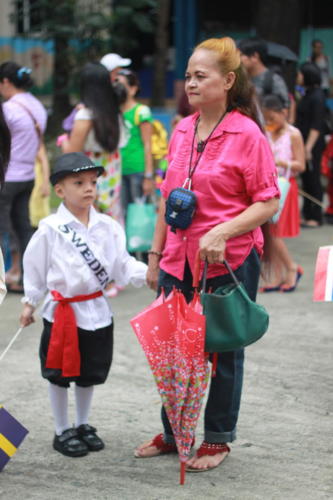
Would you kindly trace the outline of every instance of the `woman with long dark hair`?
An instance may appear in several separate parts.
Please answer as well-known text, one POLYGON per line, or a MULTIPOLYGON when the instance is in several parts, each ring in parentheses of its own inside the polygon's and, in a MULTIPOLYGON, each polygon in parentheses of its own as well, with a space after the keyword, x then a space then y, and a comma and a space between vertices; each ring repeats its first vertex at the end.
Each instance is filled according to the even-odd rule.
MULTIPOLYGON (((301 65, 298 74, 298 83, 305 88, 305 95, 302 97, 297 106, 296 126, 301 132, 305 146, 306 169, 302 176, 303 190, 314 198, 321 202, 323 197, 323 189, 321 183, 321 158, 325 145, 325 125, 326 109, 325 96, 321 86, 321 76, 319 68, 313 63, 307 62, 301 65)), ((302 227, 314 228, 322 225, 322 210, 319 204, 305 198, 302 210, 303 219, 302 223, 302 227)))
POLYGON ((313 63, 319 68, 321 75, 321 87, 324 92, 326 97, 329 97, 330 93, 330 88, 332 80, 331 75, 331 65, 329 57, 323 52, 324 46, 322 40, 314 39, 311 44, 312 48, 311 56, 309 61, 313 63))
POLYGON ((80 76, 80 102, 74 118, 74 124, 69 136, 61 144, 64 153, 75 152, 85 152, 96 164, 101 165, 105 168, 105 174, 98 178, 97 208, 122 222, 121 197, 121 166, 120 155, 118 150, 121 134, 120 117, 117 96, 111 84, 109 74, 105 67, 99 63, 89 63, 84 66, 80 76))
MULTIPOLYGON (((30 68, 22 67, 11 60, 0 65, 0 94, 6 100, 3 104, 3 113, 11 135, 11 143, 10 158, 3 188, 0 194, 0 241, 3 249, 8 247, 9 236, 12 229, 18 242, 18 255, 22 256, 33 232, 29 217, 29 200, 34 185, 35 173, 35 159, 40 146, 40 139, 46 127, 47 113, 40 101, 28 91, 33 85, 30 68)), ((22 282, 22 276, 13 277, 13 273, 11 279, 7 278, 8 291, 23 293, 22 282)))

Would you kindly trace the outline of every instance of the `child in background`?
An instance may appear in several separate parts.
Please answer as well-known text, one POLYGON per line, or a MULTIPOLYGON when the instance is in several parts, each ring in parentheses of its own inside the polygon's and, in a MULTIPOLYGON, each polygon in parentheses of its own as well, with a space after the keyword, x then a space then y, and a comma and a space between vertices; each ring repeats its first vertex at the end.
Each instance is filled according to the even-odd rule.
POLYGON ((84 456, 90 451, 98 451, 104 448, 104 443, 96 433, 96 429, 88 424, 94 385, 105 383, 111 364, 113 347, 113 325, 112 314, 104 294, 104 288, 112 280, 121 285, 126 285, 130 282, 137 287, 145 283, 147 265, 137 261, 127 253, 124 232, 120 224, 110 217, 97 212, 93 207, 96 196, 97 177, 103 173, 103 167, 97 166, 84 153, 69 153, 58 158, 50 178, 56 194, 63 200, 56 213, 43 219, 30 241, 24 255, 24 305, 20 320, 24 327, 34 322, 33 314, 37 305, 46 293, 42 313, 44 326, 40 346, 41 375, 49 381, 49 394, 55 425, 53 448, 62 454, 72 457, 84 456), (68 419, 68 386, 75 381, 76 417, 75 427, 71 429, 68 419))
POLYGON ((274 291, 291 292, 295 290, 298 282, 303 273, 301 266, 297 265, 290 254, 283 238, 295 237, 299 235, 300 229, 300 214, 298 200, 298 189, 295 177, 298 173, 303 172, 305 168, 305 159, 303 139, 298 129, 288 123, 284 110, 282 101, 275 95, 267 95, 263 100, 263 113, 266 125, 267 136, 272 149, 279 175, 289 177, 290 187, 285 203, 277 223, 269 225, 272 238, 271 244, 272 248, 274 275, 272 281, 260 288, 260 292, 270 292, 274 291))

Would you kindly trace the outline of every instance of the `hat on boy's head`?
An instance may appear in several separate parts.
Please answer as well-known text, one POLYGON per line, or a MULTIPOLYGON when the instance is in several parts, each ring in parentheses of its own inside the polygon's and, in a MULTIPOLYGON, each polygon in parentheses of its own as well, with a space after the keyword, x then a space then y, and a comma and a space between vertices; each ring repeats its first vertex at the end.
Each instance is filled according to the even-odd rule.
POLYGON ((104 55, 100 61, 101 64, 104 65, 109 72, 113 71, 115 68, 122 67, 126 67, 130 65, 132 61, 128 58, 123 58, 119 55, 115 53, 111 53, 104 55))
POLYGON ((57 158, 52 173, 50 177, 51 184, 54 185, 60 180, 68 175, 78 173, 83 171, 92 170, 96 170, 98 176, 104 172, 104 167, 95 165, 95 163, 88 157, 84 154, 79 152, 70 153, 64 154, 57 158))

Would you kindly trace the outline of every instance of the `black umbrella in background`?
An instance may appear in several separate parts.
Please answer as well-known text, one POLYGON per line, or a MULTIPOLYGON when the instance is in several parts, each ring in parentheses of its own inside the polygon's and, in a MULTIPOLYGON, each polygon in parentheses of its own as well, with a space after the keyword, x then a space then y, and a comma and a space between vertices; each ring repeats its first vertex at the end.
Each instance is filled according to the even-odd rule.
POLYGON ((292 62, 296 62, 298 61, 298 57, 296 53, 295 53, 288 47, 284 45, 273 42, 267 41, 267 53, 268 57, 272 57, 280 60, 283 62, 289 61, 292 62))
MULTIPOLYGON (((294 52, 287 46, 274 42, 263 40, 267 47, 267 57, 277 59, 281 62, 279 63, 290 62, 298 62, 298 55, 294 52)), ((237 47, 242 40, 242 39, 237 39, 236 41, 237 47)))

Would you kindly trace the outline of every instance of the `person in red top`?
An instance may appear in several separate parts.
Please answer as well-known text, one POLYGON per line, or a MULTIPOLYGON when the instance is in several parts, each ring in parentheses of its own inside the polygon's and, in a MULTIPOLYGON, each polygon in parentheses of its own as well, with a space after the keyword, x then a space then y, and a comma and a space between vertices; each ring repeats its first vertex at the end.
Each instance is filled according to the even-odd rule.
POLYGON ((333 224, 333 135, 332 135, 323 152, 321 162, 321 171, 322 175, 326 176, 328 180, 327 185, 327 189, 326 189, 328 200, 328 205, 325 211, 325 219, 328 224, 333 224))
MULTIPOLYGON (((233 40, 227 37, 219 39, 209 39, 197 46, 189 60, 185 78, 185 87, 189 102, 198 111, 181 121, 174 130, 170 145, 168 170, 161 189, 162 197, 152 248, 149 254, 148 284, 154 289, 164 289, 167 295, 174 286, 182 291, 188 301, 193 294, 192 279, 195 257, 198 250, 203 261, 207 259, 209 264, 207 286, 213 290, 232 280, 222 262, 226 258, 253 300, 255 300, 260 270, 260 256, 263 250, 263 236, 260 227, 277 211, 279 193, 276 170, 272 154, 266 138, 261 130, 254 99, 254 90, 240 61, 240 54, 233 40), (189 228, 172 230, 165 222, 166 201, 174 188, 182 187, 187 178, 191 178, 191 188, 196 197, 196 210, 189 228)), ((218 355, 217 375, 212 380, 205 411, 205 431, 204 440, 194 456, 187 463, 187 471, 205 471, 217 466, 224 460, 230 450, 226 443, 231 442, 236 438, 236 425, 239 411, 242 385, 244 350, 239 350, 218 355)), ((165 412, 162 408, 164 432, 135 449, 135 456, 139 458, 155 456, 176 451, 175 441, 165 412)))

